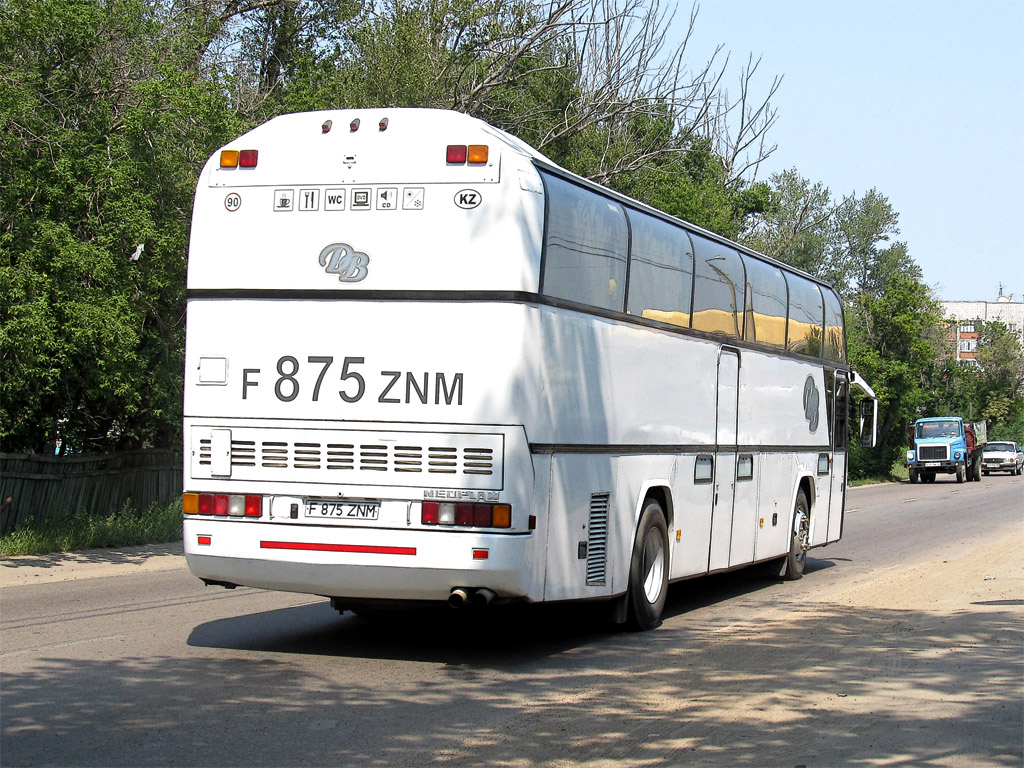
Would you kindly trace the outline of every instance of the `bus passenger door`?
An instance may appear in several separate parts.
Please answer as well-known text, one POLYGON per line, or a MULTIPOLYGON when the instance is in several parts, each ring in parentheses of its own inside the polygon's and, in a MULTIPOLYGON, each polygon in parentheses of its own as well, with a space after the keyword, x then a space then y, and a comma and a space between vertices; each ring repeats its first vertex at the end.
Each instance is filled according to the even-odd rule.
POLYGON ((716 436, 716 453, 711 535, 708 571, 714 571, 729 567, 733 522, 737 451, 738 388, 739 360, 738 350, 721 348, 718 367, 716 436))
POLYGON ((848 433, 849 383, 847 372, 837 371, 835 377, 834 415, 831 423, 832 427, 831 435, 833 458, 828 524, 827 541, 834 541, 840 539, 845 505, 845 496, 848 467, 848 433))

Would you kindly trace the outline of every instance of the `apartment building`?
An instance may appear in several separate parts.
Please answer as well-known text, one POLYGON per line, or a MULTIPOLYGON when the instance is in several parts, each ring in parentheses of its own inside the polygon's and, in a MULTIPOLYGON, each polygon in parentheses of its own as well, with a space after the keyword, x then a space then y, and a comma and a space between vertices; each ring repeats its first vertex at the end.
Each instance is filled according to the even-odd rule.
POLYGON ((1024 343, 1024 302, 1014 300, 1012 294, 1004 294, 1001 288, 999 297, 994 302, 982 301, 949 301, 941 302, 945 317, 951 321, 950 337, 955 343, 954 347, 957 359, 968 361, 975 360, 977 356, 979 321, 986 322, 998 321, 1002 323, 1024 343))

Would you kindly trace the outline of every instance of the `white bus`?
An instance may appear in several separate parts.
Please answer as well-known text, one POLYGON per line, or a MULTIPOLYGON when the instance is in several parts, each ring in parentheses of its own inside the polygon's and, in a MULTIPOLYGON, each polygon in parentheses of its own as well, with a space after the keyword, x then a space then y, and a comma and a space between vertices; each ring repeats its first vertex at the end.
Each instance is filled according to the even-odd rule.
POLYGON ((659 623, 669 582, 772 560, 792 579, 801 576, 807 549, 837 541, 842 534, 846 478, 849 386, 860 382, 846 364, 842 305, 834 290, 806 275, 565 171, 522 142, 478 120, 453 112, 409 108, 295 113, 272 119, 216 153, 202 171, 196 195, 188 269, 184 434, 184 541, 188 566, 206 583, 323 595, 340 611, 424 600, 481 606, 490 602, 609 600, 617 619, 646 629, 659 623))

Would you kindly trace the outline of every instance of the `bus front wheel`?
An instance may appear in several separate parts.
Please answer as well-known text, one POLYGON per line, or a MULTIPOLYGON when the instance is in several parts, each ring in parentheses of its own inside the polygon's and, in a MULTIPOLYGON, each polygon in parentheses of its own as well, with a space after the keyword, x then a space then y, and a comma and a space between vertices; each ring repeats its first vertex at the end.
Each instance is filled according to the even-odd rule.
POLYGON ((660 622, 666 599, 668 584, 668 540, 665 516, 660 504, 651 498, 645 502, 632 551, 628 591, 629 607, 628 619, 631 628, 645 630, 656 627, 660 622))
POLYGON ((801 489, 797 495, 794 511, 794 517, 790 550, 786 558, 786 566, 784 578, 788 580, 796 580, 802 577, 806 563, 806 554, 809 547, 809 506, 805 492, 801 489))

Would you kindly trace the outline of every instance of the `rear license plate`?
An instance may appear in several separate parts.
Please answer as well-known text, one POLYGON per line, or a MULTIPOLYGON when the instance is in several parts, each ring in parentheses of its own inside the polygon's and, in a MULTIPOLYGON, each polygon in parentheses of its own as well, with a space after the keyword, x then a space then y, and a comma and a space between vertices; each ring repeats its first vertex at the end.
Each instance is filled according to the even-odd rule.
POLYGON ((924 466, 927 467, 937 467, 941 466, 941 462, 925 462, 924 466))
POLYGON ((344 519, 377 520, 379 515, 380 501, 346 501, 315 499, 306 499, 304 503, 305 507, 305 517, 321 519, 344 519))

